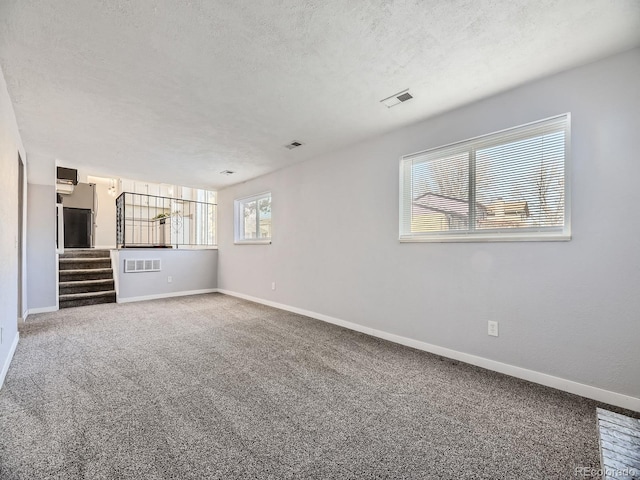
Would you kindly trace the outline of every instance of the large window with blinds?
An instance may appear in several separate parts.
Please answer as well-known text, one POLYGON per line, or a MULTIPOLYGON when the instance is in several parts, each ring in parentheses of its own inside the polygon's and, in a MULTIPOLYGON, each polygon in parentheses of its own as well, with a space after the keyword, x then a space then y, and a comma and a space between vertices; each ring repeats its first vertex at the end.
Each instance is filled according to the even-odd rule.
POLYGON ((401 159, 400 178, 400 241, 413 242, 430 241, 570 240, 569 154, 570 114, 555 117, 449 145, 405 156, 401 159))

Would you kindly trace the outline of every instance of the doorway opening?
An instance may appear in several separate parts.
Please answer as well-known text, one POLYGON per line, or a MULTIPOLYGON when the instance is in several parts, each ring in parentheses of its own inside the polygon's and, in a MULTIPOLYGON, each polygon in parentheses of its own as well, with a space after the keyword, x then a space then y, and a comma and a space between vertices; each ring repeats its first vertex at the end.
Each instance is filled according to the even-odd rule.
POLYGON ((24 164, 20 154, 18 151, 18 222, 17 245, 17 283, 18 281, 17 288, 18 295, 17 302, 17 319, 23 319, 23 235, 24 207, 24 164))

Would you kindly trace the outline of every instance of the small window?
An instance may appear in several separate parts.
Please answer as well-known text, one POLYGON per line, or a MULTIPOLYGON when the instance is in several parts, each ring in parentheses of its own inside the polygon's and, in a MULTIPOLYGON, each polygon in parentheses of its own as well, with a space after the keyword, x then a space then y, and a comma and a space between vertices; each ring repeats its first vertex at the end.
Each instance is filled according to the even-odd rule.
POLYGON ((235 243, 270 243, 272 235, 271 196, 271 192, 259 194, 234 201, 235 213, 235 243))
POLYGON ((569 141, 569 114, 560 116, 450 145, 406 156, 401 159, 400 186, 400 242, 436 241, 570 240, 570 220, 568 175, 569 141))

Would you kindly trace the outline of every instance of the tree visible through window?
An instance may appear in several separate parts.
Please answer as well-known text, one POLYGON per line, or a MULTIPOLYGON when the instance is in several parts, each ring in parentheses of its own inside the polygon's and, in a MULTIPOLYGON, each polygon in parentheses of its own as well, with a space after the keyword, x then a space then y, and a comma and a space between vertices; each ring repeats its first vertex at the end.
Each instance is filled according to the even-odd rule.
POLYGON ((235 239, 237 243, 248 242, 246 243, 267 242, 271 240, 272 231, 271 222, 271 193, 266 193, 234 201, 235 203, 235 212, 236 232, 235 239))
POLYGON ((493 236, 499 239, 568 239, 570 234, 566 195, 567 181, 566 177, 568 134, 568 114, 555 118, 404 157, 401 162, 401 211, 400 240, 411 241, 487 239, 493 236))

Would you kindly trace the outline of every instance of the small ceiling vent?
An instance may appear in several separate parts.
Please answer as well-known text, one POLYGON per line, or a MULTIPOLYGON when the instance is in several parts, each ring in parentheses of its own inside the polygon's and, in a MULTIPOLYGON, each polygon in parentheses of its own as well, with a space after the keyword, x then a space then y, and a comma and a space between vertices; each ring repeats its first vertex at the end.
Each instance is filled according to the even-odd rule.
POLYGON ((231 175, 235 173, 234 171, 228 170, 224 170, 220 172, 220 174, 225 175, 231 175))
POLYGON ((285 145, 286 148, 291 150, 292 149, 296 148, 302 145, 303 144, 297 141, 294 141, 287 145, 285 145))
POLYGON ((382 103, 389 108, 409 100, 414 97, 409 93, 408 89, 406 89, 380 101, 382 103))

